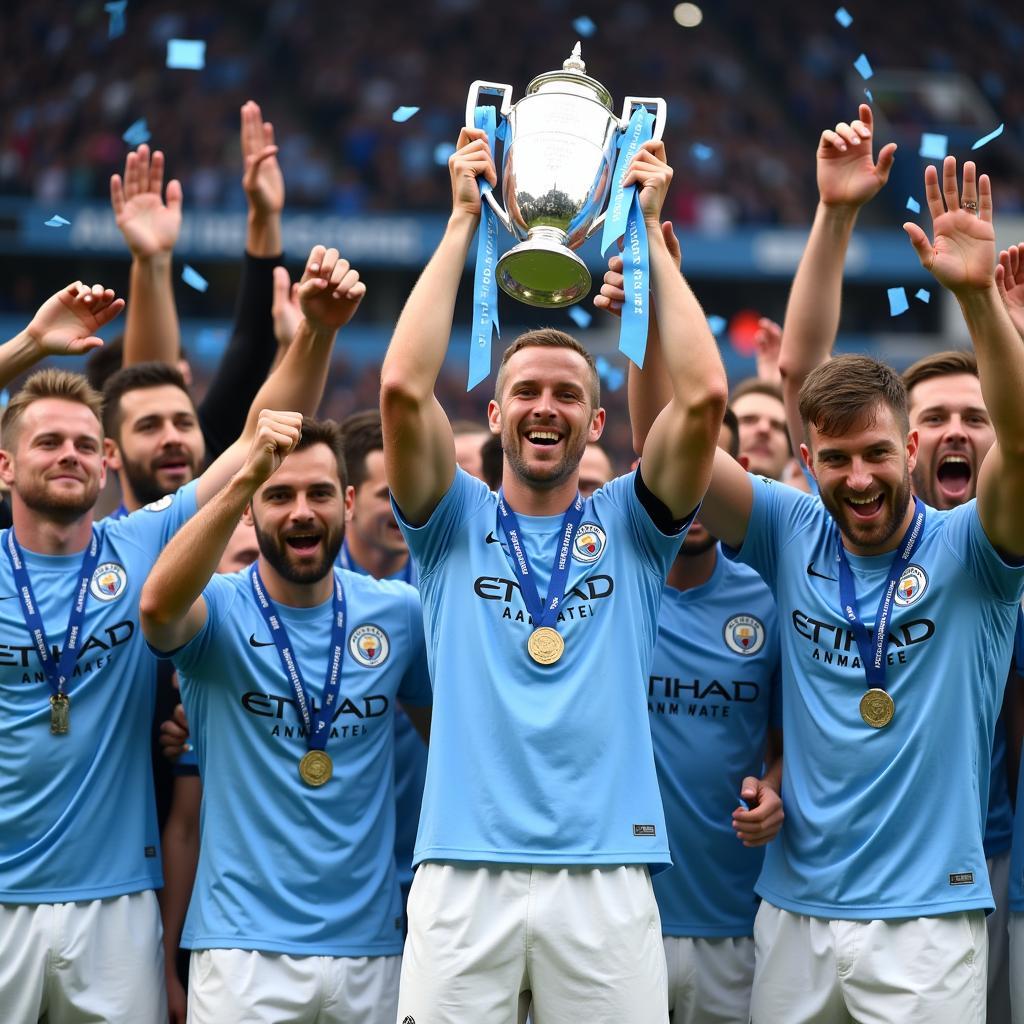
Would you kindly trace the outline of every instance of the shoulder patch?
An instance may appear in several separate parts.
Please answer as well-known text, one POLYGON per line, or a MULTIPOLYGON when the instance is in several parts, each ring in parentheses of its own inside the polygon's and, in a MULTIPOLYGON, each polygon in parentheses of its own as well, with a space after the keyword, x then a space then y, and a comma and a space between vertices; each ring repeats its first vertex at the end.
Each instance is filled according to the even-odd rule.
POLYGON ((168 508, 172 504, 174 495, 168 494, 142 507, 144 510, 150 512, 160 512, 168 508))
POLYGON ((746 656, 756 654, 764 646, 766 634, 764 624, 754 616, 746 614, 739 614, 728 619, 723 629, 723 636, 727 647, 735 653, 746 656))
POLYGON ((360 664, 366 667, 373 668, 379 667, 384 664, 389 655, 390 647, 388 636, 384 630, 373 624, 364 624, 355 628, 349 636, 349 651, 352 657, 360 664))
POLYGON ((127 575, 123 566, 114 562, 107 562, 98 566, 94 572, 90 584, 90 593, 97 599, 103 601, 112 601, 123 593, 127 584, 127 575))
POLYGON ((588 564, 596 562, 604 552, 607 543, 606 534, 600 526, 592 522, 581 523, 577 531, 573 542, 572 556, 576 561, 588 564))

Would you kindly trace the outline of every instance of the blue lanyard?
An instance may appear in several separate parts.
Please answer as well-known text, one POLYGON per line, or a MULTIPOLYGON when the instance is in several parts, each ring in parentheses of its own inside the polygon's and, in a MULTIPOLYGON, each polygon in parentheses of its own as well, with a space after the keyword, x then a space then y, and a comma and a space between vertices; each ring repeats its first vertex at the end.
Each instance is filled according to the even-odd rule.
POLYGON ((317 710, 313 707, 284 624, 267 592, 257 566, 253 565, 250 571, 250 578, 256 602, 269 627, 283 667, 295 693, 297 705, 305 725, 307 734, 307 749, 324 751, 330 732, 330 725, 339 691, 344 649, 344 629, 346 610, 345 596, 339 579, 334 575, 333 615, 330 658, 328 664, 321 705, 317 710))
POLYGON ((551 626, 556 620, 571 565, 571 545, 582 518, 584 503, 579 493, 564 515, 561 528, 561 543, 551 572, 547 598, 542 603, 530 566, 517 517, 505 501, 503 489, 498 490, 498 523, 507 538, 511 554, 510 562, 520 587, 524 602, 536 627, 551 626))
POLYGON ((33 639, 53 697, 59 697, 67 693, 67 683, 72 674, 82 639, 86 603, 90 581, 97 565, 100 545, 96 529, 92 530, 90 543, 83 557, 78 583, 59 660, 55 662, 50 649, 21 548, 12 527, 8 532, 7 555, 10 561, 25 623, 33 639))
POLYGON ((887 665, 890 615, 897 587, 923 535, 926 511, 924 504, 915 496, 915 514, 912 522, 902 539, 893 560, 877 611, 873 637, 869 632, 859 613, 854 579, 838 528, 835 530, 838 553, 840 596, 843 613, 852 626, 869 687, 884 688, 887 665))

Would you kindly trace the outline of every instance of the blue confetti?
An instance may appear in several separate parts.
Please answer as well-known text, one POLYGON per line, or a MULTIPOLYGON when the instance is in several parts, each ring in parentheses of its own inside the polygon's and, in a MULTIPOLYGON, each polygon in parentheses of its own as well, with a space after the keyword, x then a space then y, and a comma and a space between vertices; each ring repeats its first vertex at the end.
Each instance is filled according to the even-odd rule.
POLYGON ((921 204, 913 197, 908 197, 906 204, 906 208, 916 214, 921 212, 921 204))
POLYGON ((600 379, 607 387, 611 391, 617 391, 625 382, 625 374, 623 370, 614 366, 604 356, 600 356, 595 360, 595 365, 600 379))
POLYGON ((596 25, 590 17, 586 16, 582 16, 575 19, 572 24, 575 31, 581 36, 585 38, 593 36, 596 31, 596 25))
POLYGON ((922 302, 926 304, 930 302, 930 293, 927 289, 921 288, 915 293, 915 297, 922 302))
POLYGON ((148 127, 146 118, 141 118, 129 126, 122 136, 123 140, 130 146, 135 147, 150 140, 151 134, 148 127))
POLYGON ((864 92, 867 99, 872 103, 874 102, 873 97, 872 91, 869 89, 865 89, 864 92))
POLYGON ((873 75, 873 70, 866 55, 862 53, 853 64, 855 68, 864 80, 870 79, 873 75))
POLYGON ((707 317, 708 324, 713 334, 717 337, 725 330, 727 323, 726 318, 716 315, 712 315, 707 317))
POLYGON ((435 163, 440 166, 447 165, 449 157, 455 152, 456 148, 452 143, 439 143, 435 148, 433 152, 433 158, 435 163))
POLYGON ((943 160, 948 153, 948 137, 942 134, 922 133, 920 142, 919 155, 923 158, 933 160, 943 160))
POLYGON ((200 292, 206 292, 208 285, 207 280, 192 267, 186 263, 183 269, 181 277, 184 283, 190 287, 200 292))
POLYGON ((44 222, 45 226, 56 228, 70 225, 70 221, 66 219, 58 214, 55 214, 48 220, 44 222))
POLYGON ((980 148, 1001 135, 1004 129, 1004 125, 1002 122, 996 129, 974 142, 971 147, 972 151, 980 148))
POLYGON ((906 312, 909 306, 904 287, 895 287, 887 289, 890 311, 890 316, 894 317, 906 312))
POLYGON ((125 11, 127 4, 127 0, 114 0, 104 4, 104 9, 110 16, 108 28, 108 39, 115 39, 125 34, 125 11))
POLYGON ((6 408, 10 401, 10 391, 5 387, 0 393, 0 408, 6 408))
POLYGON ((404 123, 410 119, 421 110, 418 106, 399 106, 392 114, 392 121, 399 123, 404 123))
POLYGON ((835 12, 835 19, 842 27, 847 28, 852 24, 853 18, 847 10, 843 7, 839 7, 835 12))
POLYGON ((575 324, 582 329, 588 328, 592 320, 591 314, 577 305, 569 309, 568 314, 575 324))
POLYGON ((201 70, 205 67, 205 58, 206 42, 202 40, 174 39, 169 39, 167 45, 166 67, 174 69, 201 70))
POLYGON ((714 154, 714 150, 705 144, 698 142, 692 145, 690 151, 693 157, 699 161, 708 161, 714 154))

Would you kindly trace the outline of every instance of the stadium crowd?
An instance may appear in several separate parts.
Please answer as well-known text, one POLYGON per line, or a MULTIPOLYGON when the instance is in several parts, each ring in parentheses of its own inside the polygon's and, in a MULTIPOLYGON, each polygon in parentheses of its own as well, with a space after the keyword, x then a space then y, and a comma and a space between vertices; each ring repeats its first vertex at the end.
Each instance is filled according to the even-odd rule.
MULTIPOLYGON (((645 142, 627 172, 649 234, 651 314, 643 369, 630 366, 626 407, 605 406, 593 357, 562 330, 531 330, 504 349, 484 421, 441 381, 461 276, 480 221, 480 181, 496 179, 485 132, 463 127, 444 176, 431 153, 362 117, 412 98, 436 65, 447 72, 430 90, 437 109, 460 109, 464 77, 442 59, 455 24, 484 51, 498 30, 525 36, 530 25, 512 10, 497 29, 474 4, 448 0, 429 30, 380 12, 347 35, 282 1, 249 26, 245 4, 220 14, 139 11, 140 38, 159 41, 196 20, 222 54, 219 97, 237 101, 247 236, 231 339, 212 383, 196 403, 181 350, 170 266, 182 219, 182 185, 168 174, 163 150, 140 144, 108 183, 111 205, 132 262, 128 296, 76 280, 46 301, 0 352, 0 383, 13 391, 0 423, 0 479, 7 488, 0 581, 0 1021, 326 1022, 380 1024, 743 1023, 1024 1021, 1024 815, 1014 815, 1021 735, 1017 662, 1024 577, 1024 407, 1024 246, 997 252, 993 223, 1003 184, 950 157, 923 176, 928 217, 904 226, 921 263, 959 302, 974 350, 930 355, 901 375, 868 356, 833 356, 847 246, 861 211, 883 193, 895 158, 866 103, 839 120, 824 89, 810 112, 830 125, 773 188, 740 143, 753 130, 790 134, 746 77, 754 61, 723 36, 713 64, 693 60, 709 132, 735 116, 733 198, 745 220, 802 220, 781 180, 812 181, 819 202, 782 325, 761 324, 757 378, 727 382, 714 337, 684 275, 674 221, 688 218, 665 144, 645 142), (349 385, 343 421, 320 418, 333 355, 367 288, 332 238, 312 249, 296 282, 280 263, 287 198, 357 210, 395 202, 450 209, 445 234, 408 298, 381 366, 349 385), (252 32, 300 70, 273 128, 248 92, 267 72, 250 47, 252 32), (637 462, 616 467, 600 445, 627 434, 637 462), (385 164, 403 166, 402 194, 370 189, 385 164), (97 515, 106 477, 117 478, 118 507, 97 515), (122 315, 123 335, 105 346, 96 333, 122 315), (366 52, 389 54, 387 74, 358 60, 366 52), (85 376, 60 368, 63 357, 84 355, 85 376)), ((66 90, 8 107, 0 175, 27 188, 47 160, 50 195, 94 195, 127 104, 86 76, 52 12, 18 10, 11 33, 69 62, 66 90), (92 109, 109 135, 84 132, 92 109)), ((212 109, 189 130, 160 136, 186 152, 196 204, 229 200, 223 110, 212 109)), ((622 257, 613 256, 594 304, 603 316, 629 314, 622 257)), ((656 36, 654 56, 602 51, 622 79, 679 58, 656 36)), ((204 102, 202 78, 184 98, 153 79, 150 110, 204 102)), ((644 12, 627 6, 607 19, 627 34, 644 12)), ((79 13, 84 37, 106 40, 90 8, 79 13)), ((781 76, 794 103, 807 80, 781 76)))

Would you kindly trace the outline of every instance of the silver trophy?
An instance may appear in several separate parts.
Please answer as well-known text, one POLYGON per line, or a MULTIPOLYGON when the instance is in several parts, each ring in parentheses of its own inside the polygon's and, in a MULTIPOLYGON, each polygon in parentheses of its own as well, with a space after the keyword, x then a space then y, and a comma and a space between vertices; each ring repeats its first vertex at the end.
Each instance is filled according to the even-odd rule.
POLYGON ((512 85, 477 80, 470 85, 465 122, 472 127, 481 93, 500 96, 499 114, 508 120, 501 171, 504 210, 489 191, 483 195, 507 231, 522 241, 499 258, 496 269, 498 285, 509 295, 529 305, 556 309, 575 303, 589 292, 592 278, 585 264, 575 252, 603 223, 616 160, 618 139, 638 105, 655 109, 654 140, 662 138, 667 108, 663 98, 626 96, 621 119, 612 114, 612 96, 602 84, 587 75, 579 41, 560 71, 550 71, 531 80, 524 97, 511 105, 512 85))

